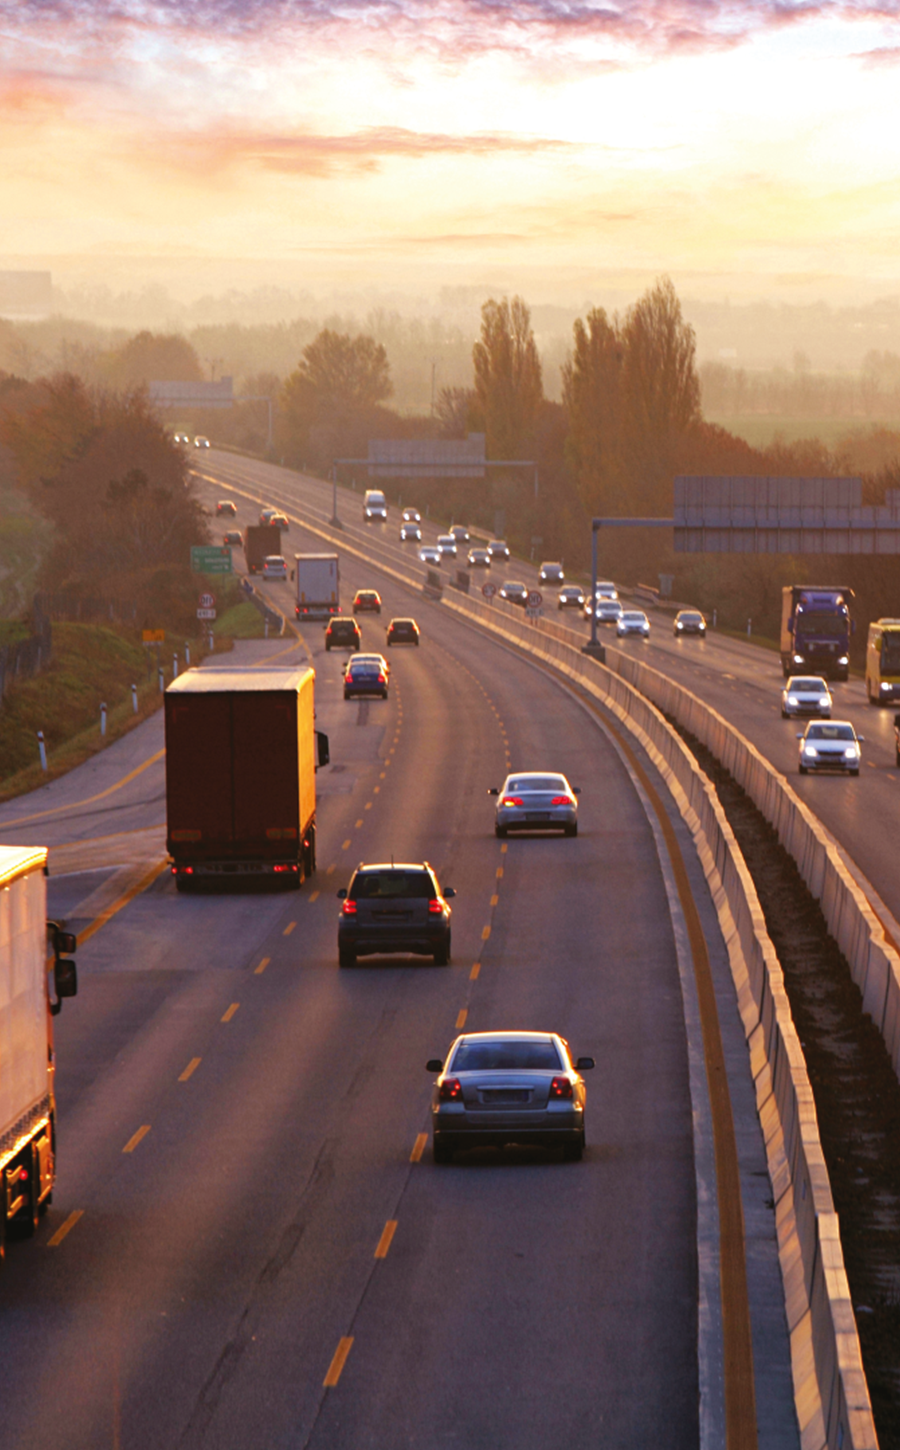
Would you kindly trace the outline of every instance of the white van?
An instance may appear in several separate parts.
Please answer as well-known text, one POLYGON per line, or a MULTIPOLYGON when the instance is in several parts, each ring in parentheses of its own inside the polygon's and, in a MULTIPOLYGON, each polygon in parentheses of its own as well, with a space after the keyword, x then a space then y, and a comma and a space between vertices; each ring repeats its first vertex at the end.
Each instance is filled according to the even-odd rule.
POLYGON ((379 490, 367 490, 364 496, 363 509, 363 515, 364 521, 387 521, 387 505, 384 493, 379 490))

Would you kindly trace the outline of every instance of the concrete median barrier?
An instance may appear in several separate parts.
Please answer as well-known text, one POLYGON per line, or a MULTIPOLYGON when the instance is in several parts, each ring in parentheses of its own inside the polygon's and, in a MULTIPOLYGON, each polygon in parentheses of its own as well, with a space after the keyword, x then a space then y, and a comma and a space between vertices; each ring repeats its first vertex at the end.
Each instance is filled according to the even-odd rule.
MULTIPOLYGON (((791 1351, 795 1401, 803 1450, 875 1450, 877 1440, 811 1086, 779 965, 748 868, 712 784, 665 715, 671 715, 715 753, 751 794, 800 864, 805 880, 819 884, 843 949, 856 954, 857 971, 863 974, 865 996, 886 1016, 890 999, 887 958, 869 932, 878 927, 857 884, 841 877, 839 856, 823 829, 757 752, 701 701, 664 676, 617 652, 607 666, 583 656, 580 637, 560 626, 530 625, 501 607, 470 599, 445 598, 444 605, 553 665, 598 698, 638 738, 665 779, 693 835, 720 920, 747 1042, 772 1186, 791 1351)), ((892 1032, 900 1013, 893 1005, 892 1032)))

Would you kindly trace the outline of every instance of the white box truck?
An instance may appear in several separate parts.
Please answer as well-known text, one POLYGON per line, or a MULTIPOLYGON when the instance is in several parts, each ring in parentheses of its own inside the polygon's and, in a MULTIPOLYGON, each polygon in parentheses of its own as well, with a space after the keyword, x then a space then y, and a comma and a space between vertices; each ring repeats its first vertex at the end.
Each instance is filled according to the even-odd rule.
POLYGON ((295 562, 296 597, 295 614, 298 619, 324 619, 340 614, 340 571, 338 555, 333 553, 299 554, 294 556, 295 562))
POLYGON ((46 848, 0 847, 0 1257, 4 1256, 8 1226, 27 1236, 33 1234, 52 1193, 55 1175, 56 1127, 52 1017, 60 1011, 62 998, 77 994, 76 963, 61 954, 75 950, 75 936, 46 919, 46 848))

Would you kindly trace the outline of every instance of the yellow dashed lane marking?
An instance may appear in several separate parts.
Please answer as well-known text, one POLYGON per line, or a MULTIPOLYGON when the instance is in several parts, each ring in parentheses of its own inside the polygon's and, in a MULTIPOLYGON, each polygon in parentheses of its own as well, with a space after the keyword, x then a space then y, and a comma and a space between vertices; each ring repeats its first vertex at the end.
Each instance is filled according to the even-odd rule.
POLYGON ((397 1221, 389 1219, 386 1223, 373 1256, 377 1259, 384 1259, 387 1255, 397 1227, 397 1221))
POLYGON ((410 1162, 417 1163, 421 1160, 422 1154, 427 1143, 427 1133, 421 1133, 417 1135, 410 1157, 410 1162))
POLYGON ((314 903, 320 894, 318 890, 316 890, 310 895, 309 900, 310 904, 314 903))
POLYGON ((83 1215, 84 1210, 74 1210, 66 1219, 60 1227, 48 1241, 48 1247, 54 1247, 60 1244, 83 1215))
POLYGON ((342 850, 348 850, 351 844, 351 840, 349 838, 343 842, 342 846, 342 850))
POLYGON ((271 959, 268 957, 264 957, 260 962, 255 969, 255 974, 260 975, 264 972, 271 959))
POLYGON ((499 897, 496 893, 490 897, 490 903, 491 907, 496 907, 499 901, 499 897))
POLYGON ((331 864, 326 871, 326 875, 330 875, 334 872, 336 868, 335 864, 331 864))
POLYGON ((137 1131, 128 1141, 121 1151, 124 1153, 132 1153, 140 1143, 150 1130, 150 1125, 143 1125, 137 1131))
POLYGON ((296 921, 291 921, 285 928, 283 932, 283 936, 287 937, 291 934, 297 925, 296 921))
POLYGON ((223 1023, 229 1023, 239 1008, 239 1003, 235 1002, 230 1005, 220 1020, 223 1023))
POLYGON ((466 1008, 462 1008, 459 1013, 456 1022, 456 1030, 461 1030, 465 1025, 468 1013, 466 1008))
POLYGON ((482 940, 486 942, 489 938, 491 933, 491 926, 488 924, 483 927, 482 932, 482 940))
POLYGON ((192 1075, 200 1064, 202 1059, 197 1057, 191 1059, 187 1066, 180 1075, 178 1079, 179 1082, 186 1082, 192 1075))
POLYGON ((341 1338, 338 1345, 323 1383, 323 1388, 331 1388, 337 1385, 351 1348, 354 1341, 352 1336, 341 1338))
POLYGON ((503 878, 504 872, 504 868, 501 866, 496 869, 496 878, 499 880, 503 878))
POLYGON ((501 847, 501 854, 505 854, 508 850, 508 844, 504 843, 501 847))
POLYGON ((363 823, 363 818, 359 818, 355 824, 355 828, 358 829, 362 827, 363 823))
POLYGON ((470 980, 475 980, 479 977, 481 962, 477 962, 473 964, 470 973, 470 980))
POLYGON ((367 810, 371 809, 373 803, 370 801, 365 804, 365 805, 364 809, 367 810))

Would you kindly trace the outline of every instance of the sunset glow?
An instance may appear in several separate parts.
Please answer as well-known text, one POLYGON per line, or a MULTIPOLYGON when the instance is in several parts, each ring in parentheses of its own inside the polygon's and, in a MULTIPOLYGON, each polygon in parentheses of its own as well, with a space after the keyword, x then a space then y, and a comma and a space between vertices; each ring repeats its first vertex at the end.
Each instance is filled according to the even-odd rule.
POLYGON ((4 55, 0 77, 3 255, 145 252, 229 257, 366 258, 379 276, 412 264, 483 264, 502 257, 531 270, 584 267, 825 272, 872 279, 895 275, 900 211, 896 85, 900 60, 900 3, 622 0, 615 6, 553 0, 396 0, 49 0, 39 6, 0 0, 4 55))

